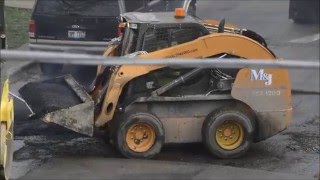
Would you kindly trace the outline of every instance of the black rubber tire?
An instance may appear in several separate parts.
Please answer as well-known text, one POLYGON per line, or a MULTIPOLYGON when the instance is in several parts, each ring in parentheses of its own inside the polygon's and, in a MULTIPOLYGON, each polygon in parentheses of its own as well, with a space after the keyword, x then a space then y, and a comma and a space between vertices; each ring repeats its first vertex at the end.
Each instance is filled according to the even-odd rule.
POLYGON ((229 109, 223 108, 219 110, 212 113, 208 115, 203 124, 202 131, 202 136, 203 142, 210 152, 214 155, 220 158, 226 158, 224 159, 233 158, 237 158, 245 154, 249 149, 252 143, 254 134, 255 126, 254 119, 249 115, 239 110, 235 109, 229 109), (217 143, 215 139, 215 134, 218 127, 224 122, 231 119, 239 123, 240 123, 243 128, 244 132, 244 139, 240 146, 235 149, 231 150, 227 150, 220 147, 217 143))
POLYGON ((116 147, 120 153, 124 156, 128 158, 141 159, 149 159, 153 157, 159 153, 164 143, 164 136, 165 134, 163 126, 161 122, 156 116, 151 114, 152 113, 140 112, 130 112, 122 115, 119 119, 114 119, 119 122, 115 122, 116 128, 115 126, 116 130, 114 132, 113 136, 114 140, 113 142, 116 147), (125 140, 126 133, 130 126, 137 122, 144 123, 145 123, 149 125, 154 129, 155 133, 155 142, 151 148, 145 152, 135 152, 130 149, 127 144, 125 140))
POLYGON ((0 167, 0 180, 5 180, 4 170, 3 167, 0 167))
POLYGON ((59 74, 62 70, 63 66, 63 64, 51 64, 41 63, 40 66, 41 72, 45 75, 46 75, 50 76, 59 74))

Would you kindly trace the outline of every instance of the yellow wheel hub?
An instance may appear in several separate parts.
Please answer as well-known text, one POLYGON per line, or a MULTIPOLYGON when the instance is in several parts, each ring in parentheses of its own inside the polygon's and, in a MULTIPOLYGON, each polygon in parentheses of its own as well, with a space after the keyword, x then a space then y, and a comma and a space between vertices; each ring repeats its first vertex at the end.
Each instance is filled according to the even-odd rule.
POLYGON ((226 150, 232 150, 237 148, 240 146, 244 139, 244 135, 243 128, 238 122, 234 121, 226 121, 218 127, 216 132, 215 134, 215 138, 218 145, 222 148, 226 150))
POLYGON ((128 146, 132 151, 137 152, 145 152, 147 151, 154 145, 156 138, 155 132, 153 127, 145 123, 135 123, 129 128, 126 134, 126 142, 128 146))

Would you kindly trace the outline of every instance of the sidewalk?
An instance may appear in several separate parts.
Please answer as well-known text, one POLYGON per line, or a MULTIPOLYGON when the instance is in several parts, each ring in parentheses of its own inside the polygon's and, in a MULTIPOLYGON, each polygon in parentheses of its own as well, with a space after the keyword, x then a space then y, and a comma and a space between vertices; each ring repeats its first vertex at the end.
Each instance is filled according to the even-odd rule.
MULTIPOLYGON (((26 68, 27 68, 34 62, 30 61, 7 61, 6 64, 7 74, 8 72, 9 76, 13 76, 17 73, 25 69, 26 68)), ((19 49, 18 47, 18 50, 28 51, 28 44, 26 44, 22 45, 19 49)))
POLYGON ((36 0, 5 0, 5 6, 10 7, 23 8, 28 9, 32 9, 34 5, 35 1, 36 0))

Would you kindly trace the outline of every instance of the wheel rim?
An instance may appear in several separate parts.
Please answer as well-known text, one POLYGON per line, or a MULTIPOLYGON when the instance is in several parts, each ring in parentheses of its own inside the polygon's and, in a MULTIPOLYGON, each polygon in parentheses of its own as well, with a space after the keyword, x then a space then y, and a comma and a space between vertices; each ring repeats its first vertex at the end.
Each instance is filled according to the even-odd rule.
POLYGON ((215 138, 218 145, 222 148, 226 150, 232 150, 237 148, 240 146, 244 139, 243 126, 242 128, 241 124, 235 121, 226 121, 218 127, 216 132, 215 134, 215 138))
POLYGON ((128 146, 132 151, 137 152, 145 152, 147 151, 154 145, 156 137, 155 132, 153 127, 145 123, 135 123, 129 128, 126 134, 126 142, 128 146))

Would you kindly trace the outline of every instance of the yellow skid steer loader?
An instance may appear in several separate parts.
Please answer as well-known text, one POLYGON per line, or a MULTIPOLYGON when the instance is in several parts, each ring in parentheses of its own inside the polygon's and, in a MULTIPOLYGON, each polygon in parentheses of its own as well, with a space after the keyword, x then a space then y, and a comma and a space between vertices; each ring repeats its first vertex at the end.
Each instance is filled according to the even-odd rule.
MULTIPOLYGON (((94 88, 86 90, 69 75, 39 82, 31 82, 20 89, 20 94, 29 104, 35 113, 45 121, 55 123, 80 133, 92 136, 95 128, 108 128, 112 142, 123 155, 129 158, 151 158, 159 152, 165 143, 184 143, 203 142, 211 153, 222 158, 235 158, 244 154, 253 142, 258 142, 274 135, 287 128, 290 124, 292 111, 291 96, 291 90, 288 71, 281 69, 248 69, 187 68, 152 65, 123 65, 119 66, 99 66, 94 88)), ((204 58, 238 58, 242 60, 263 59, 273 61, 278 61, 261 36, 250 30, 240 29, 233 25, 213 20, 200 20, 185 15, 183 9, 178 9, 172 13, 141 13, 135 12, 122 14, 120 26, 123 35, 113 40, 106 49, 104 56, 126 56, 123 58, 138 57, 143 61, 150 58, 199 58, 199 62, 204 58)))

